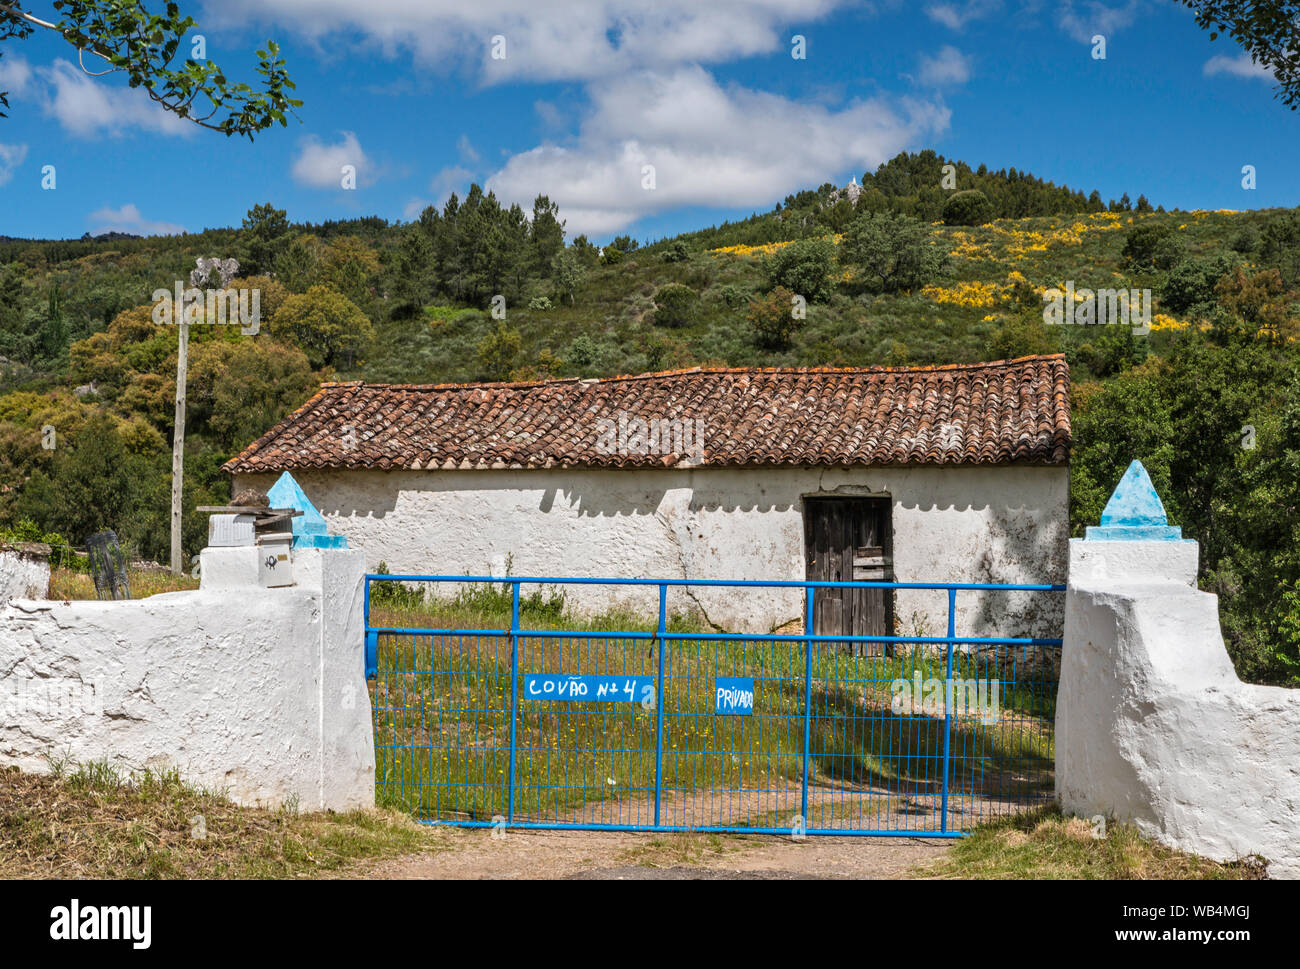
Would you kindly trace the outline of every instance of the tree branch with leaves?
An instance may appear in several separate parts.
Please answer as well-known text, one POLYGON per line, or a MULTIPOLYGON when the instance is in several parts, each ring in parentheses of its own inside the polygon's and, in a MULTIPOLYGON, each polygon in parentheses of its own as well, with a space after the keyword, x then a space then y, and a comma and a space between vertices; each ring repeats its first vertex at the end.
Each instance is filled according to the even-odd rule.
POLYGON ((1209 31, 1211 40, 1215 40, 1224 32, 1250 54, 1253 62, 1271 71, 1278 81, 1277 97, 1293 110, 1300 108, 1300 2, 1296 0, 1180 0, 1184 5, 1194 11, 1198 26, 1209 31))
MULTIPOLYGON (((138 0, 54 0, 52 6, 64 16, 56 23, 39 17, 18 3, 0 0, 0 42, 27 39, 39 29, 56 33, 78 50, 78 63, 89 76, 124 73, 131 88, 141 88, 159 107, 206 129, 250 138, 276 124, 287 126, 287 116, 303 103, 289 95, 296 88, 287 72, 277 44, 269 40, 257 53, 260 90, 244 82, 232 82, 217 64, 207 60, 186 59, 174 64, 189 31, 197 25, 193 18, 181 15, 177 3, 167 3, 162 13, 151 12, 138 0), (87 54, 99 62, 96 70, 87 65, 87 54)), ((0 118, 9 106, 6 92, 0 92, 0 118)))

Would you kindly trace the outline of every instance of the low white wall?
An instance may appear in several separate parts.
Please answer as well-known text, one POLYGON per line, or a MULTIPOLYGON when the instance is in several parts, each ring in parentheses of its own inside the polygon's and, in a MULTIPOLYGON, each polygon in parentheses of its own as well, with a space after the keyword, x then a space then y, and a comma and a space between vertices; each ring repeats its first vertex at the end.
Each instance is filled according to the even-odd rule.
POLYGON ((47 598, 50 580, 50 569, 48 559, 48 545, 32 546, 0 544, 0 606, 14 598, 25 598, 42 599, 47 598))
MULTIPOLYGON (((258 589, 255 566, 245 584, 160 595, 137 601, 60 603, 16 600, 0 613, 0 749, 0 764, 41 772, 52 758, 109 762, 122 771, 176 769, 187 782, 224 790, 239 804, 277 805, 295 798, 303 809, 347 809, 374 805, 374 760, 370 704, 363 673, 362 556, 354 551, 300 551, 293 556, 297 586, 277 589, 258 589)), ((233 550, 211 549, 204 552, 204 563, 233 550)))
POLYGON ((1300 878, 1300 691, 1244 684, 1237 677, 1225 649, 1218 621, 1217 597, 1195 589, 1196 547, 1194 542, 1099 542, 1072 540, 1062 666, 1056 714, 1056 788, 1064 812, 1085 816, 1106 815, 1134 823, 1141 832, 1173 847, 1226 862, 1256 853, 1268 859, 1271 877, 1300 878))
MULTIPOLYGON (((897 581, 1064 583, 1068 531, 1068 468, 1019 466, 986 468, 569 469, 462 471, 301 471, 294 476, 334 531, 364 551, 369 570, 384 562, 393 573, 485 574, 509 559, 513 574, 574 577, 802 580, 806 578, 803 503, 808 497, 885 495, 891 499, 897 581)), ((803 606, 801 590, 737 591, 693 586, 689 593, 670 589, 669 611, 697 605, 712 623, 731 631, 764 632, 783 627, 802 629, 803 606)), ((1059 636, 1063 602, 1059 594, 963 593, 958 596, 958 634, 1059 636)), ((946 622, 946 593, 899 591, 895 613, 904 634, 942 635, 946 622)), ((569 586, 568 600, 582 611, 599 611, 620 602, 653 616, 657 592, 623 587, 569 586)), ((240 475, 234 487, 270 487, 275 475, 240 475)))

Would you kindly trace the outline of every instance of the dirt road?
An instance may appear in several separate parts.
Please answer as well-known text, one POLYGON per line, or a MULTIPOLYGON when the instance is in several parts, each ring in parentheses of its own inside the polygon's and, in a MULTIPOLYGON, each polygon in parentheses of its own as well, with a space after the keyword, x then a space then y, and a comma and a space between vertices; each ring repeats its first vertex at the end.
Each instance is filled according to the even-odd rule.
POLYGON ((439 850, 372 863, 345 872, 342 877, 376 879, 774 879, 781 880, 815 878, 871 879, 913 877, 947 850, 950 843, 936 839, 807 837, 800 840, 779 836, 678 833, 652 834, 580 831, 509 831, 495 838, 489 830, 449 828, 439 831, 439 850))

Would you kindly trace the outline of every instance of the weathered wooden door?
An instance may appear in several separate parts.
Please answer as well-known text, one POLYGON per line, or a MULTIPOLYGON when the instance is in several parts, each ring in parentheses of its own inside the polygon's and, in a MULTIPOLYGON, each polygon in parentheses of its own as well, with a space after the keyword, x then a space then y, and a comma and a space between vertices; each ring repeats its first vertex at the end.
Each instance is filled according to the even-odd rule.
MULTIPOLYGON (((807 579, 811 581, 852 581, 854 577, 854 557, 861 557, 866 549, 880 549, 886 563, 893 561, 892 530, 890 526, 890 498, 805 498, 804 513, 807 579)), ((818 588, 814 590, 814 635, 893 635, 893 590, 818 588)), ((878 655, 889 651, 881 643, 845 644, 846 651, 878 655)), ((886 569, 883 579, 892 580, 892 570, 886 569)))

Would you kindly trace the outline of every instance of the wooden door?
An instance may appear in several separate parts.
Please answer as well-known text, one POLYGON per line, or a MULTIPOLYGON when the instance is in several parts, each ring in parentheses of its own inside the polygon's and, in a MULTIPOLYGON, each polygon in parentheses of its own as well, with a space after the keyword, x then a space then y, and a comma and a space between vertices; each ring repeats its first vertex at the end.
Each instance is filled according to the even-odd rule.
MULTIPOLYGON (((807 577, 809 581, 852 581, 854 577, 854 558, 870 546, 881 549, 887 563, 893 560, 890 498, 811 498, 804 501, 804 512, 807 577)), ((814 590, 814 635, 893 635, 893 590, 818 588, 814 590)), ((879 655, 889 652, 882 643, 845 643, 845 651, 879 655)), ((892 570, 886 570, 885 580, 892 580, 892 570)))

